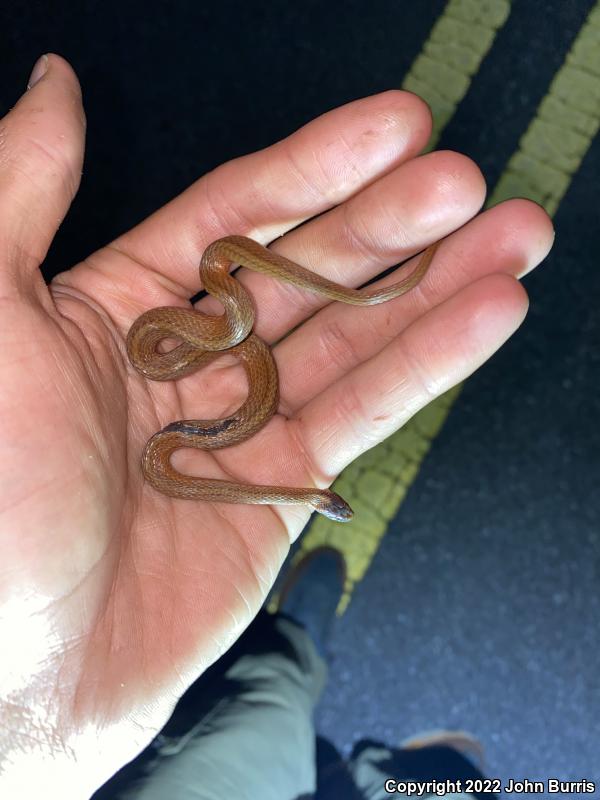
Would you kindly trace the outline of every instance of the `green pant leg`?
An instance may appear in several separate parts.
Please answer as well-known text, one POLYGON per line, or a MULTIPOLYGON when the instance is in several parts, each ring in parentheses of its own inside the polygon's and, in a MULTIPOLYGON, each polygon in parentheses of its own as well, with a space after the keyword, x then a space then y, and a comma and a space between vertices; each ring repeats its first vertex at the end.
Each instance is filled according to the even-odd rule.
POLYGON ((185 735, 165 744, 148 773, 120 796, 127 800, 249 800, 292 800, 311 797, 316 787, 315 754, 315 735, 312 718, 313 710, 326 680, 326 666, 303 628, 281 615, 272 622, 279 644, 270 649, 244 653, 226 670, 225 677, 235 689, 233 693, 215 699, 211 709, 185 735))

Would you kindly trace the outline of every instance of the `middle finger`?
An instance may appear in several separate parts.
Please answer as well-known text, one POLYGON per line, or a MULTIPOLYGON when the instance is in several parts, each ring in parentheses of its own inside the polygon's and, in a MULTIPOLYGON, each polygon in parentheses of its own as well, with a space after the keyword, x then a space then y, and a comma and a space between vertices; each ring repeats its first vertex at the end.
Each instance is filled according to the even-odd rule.
MULTIPOLYGON (((404 260, 460 227, 475 215, 485 199, 485 184, 480 171, 470 159, 456 152, 438 151, 414 159, 402 165, 341 205, 278 239, 270 249, 313 271, 345 286, 361 285, 395 263, 404 260)), ((256 310, 255 333, 272 344, 330 301, 322 296, 246 269, 242 269, 235 275, 252 296, 256 310)), ((211 297, 205 297, 194 306, 200 311, 214 314, 222 312, 220 304, 211 297)))
MULTIPOLYGON (((289 416, 349 371, 371 358, 397 337, 419 317, 486 275, 502 272, 518 278, 535 267, 546 257, 552 245, 554 235, 551 220, 541 207, 529 200, 515 199, 500 204, 484 212, 445 239, 435 254, 432 266, 419 286, 407 295, 381 305, 356 307, 334 302, 327 306, 278 344, 274 350, 279 372, 282 412, 289 416)), ((392 274, 372 286, 389 285, 399 281, 399 274, 392 274)))

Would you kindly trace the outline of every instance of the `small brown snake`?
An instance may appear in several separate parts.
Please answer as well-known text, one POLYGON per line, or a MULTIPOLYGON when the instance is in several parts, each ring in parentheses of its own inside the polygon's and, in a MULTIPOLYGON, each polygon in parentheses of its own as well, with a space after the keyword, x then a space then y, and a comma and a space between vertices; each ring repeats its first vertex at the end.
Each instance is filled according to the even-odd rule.
POLYGON ((322 277, 267 249, 251 239, 240 236, 228 236, 212 243, 205 250, 199 267, 204 289, 221 302, 225 310, 221 316, 208 315, 193 309, 162 307, 144 312, 132 325, 127 338, 127 350, 132 365, 147 378, 159 381, 176 380, 215 360, 225 351, 234 355, 243 363, 249 386, 247 399, 236 412, 225 418, 214 420, 181 420, 169 424, 148 441, 142 457, 142 468, 146 480, 159 491, 171 497, 230 503, 267 504, 306 504, 325 516, 338 521, 348 521, 352 516, 352 510, 340 496, 328 490, 242 484, 228 481, 192 477, 176 471, 170 461, 172 453, 179 448, 217 449, 245 441, 265 425, 276 411, 279 399, 277 368, 269 346, 253 333, 254 310, 250 296, 239 282, 229 274, 234 263, 348 304, 367 305, 382 303, 402 295, 418 284, 430 266, 438 242, 425 250, 416 268, 404 279, 390 286, 374 290, 346 288, 322 277), (158 352, 158 344, 167 337, 176 337, 181 343, 168 352, 158 352))

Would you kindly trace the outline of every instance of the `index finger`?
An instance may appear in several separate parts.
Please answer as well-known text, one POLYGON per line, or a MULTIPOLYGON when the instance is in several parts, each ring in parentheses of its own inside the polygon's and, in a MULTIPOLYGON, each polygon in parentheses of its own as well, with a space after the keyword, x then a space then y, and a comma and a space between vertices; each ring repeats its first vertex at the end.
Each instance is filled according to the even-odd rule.
POLYGON ((410 92, 391 90, 355 101, 322 115, 279 142, 258 152, 229 161, 201 178, 181 194, 137 226, 114 241, 112 246, 175 284, 174 290, 191 295, 198 290, 198 264, 206 245, 223 236, 234 233, 248 236, 266 244, 304 221, 342 202, 373 181, 415 155, 426 145, 431 129, 431 115, 425 102, 410 92))

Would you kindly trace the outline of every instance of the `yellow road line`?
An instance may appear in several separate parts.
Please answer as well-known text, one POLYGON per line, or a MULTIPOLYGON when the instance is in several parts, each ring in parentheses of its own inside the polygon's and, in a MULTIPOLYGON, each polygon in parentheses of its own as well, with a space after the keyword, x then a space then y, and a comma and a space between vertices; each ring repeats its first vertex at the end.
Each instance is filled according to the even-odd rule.
POLYGON ((487 205, 493 205, 507 198, 518 196, 527 197, 540 203, 551 216, 555 213, 600 126, 600 2, 595 5, 581 29, 564 63, 555 76, 530 125, 520 141, 519 147, 510 159, 487 205))
MULTIPOLYGON (((355 584, 360 581, 368 568, 381 540, 419 470, 421 463, 444 422, 461 387, 456 387, 424 408, 391 437, 357 459, 341 474, 333 488, 349 500, 356 514, 350 526, 341 526, 322 517, 315 517, 291 563, 296 564, 307 552, 321 545, 333 546, 343 553, 347 567, 347 581, 338 612, 345 610, 355 584)), ((469 88, 472 76, 491 47, 497 32, 509 16, 511 3, 506 0, 450 0, 435 24, 421 52, 414 62, 403 83, 403 87, 422 96, 430 104, 434 118, 434 127, 428 148, 433 146, 469 88)), ((277 600, 276 594, 268 606, 274 611, 277 600)))
MULTIPOLYGON (((600 126, 600 0, 581 30, 563 65, 554 78, 533 119, 488 201, 488 206, 510 197, 526 196, 542 204, 553 215, 600 126)), ((395 516, 427 453, 462 388, 461 384, 431 403, 419 412, 398 432, 351 464, 336 481, 333 487, 349 500, 356 513, 350 528, 319 517, 314 520, 294 558, 295 563, 311 550, 323 544, 335 547, 344 554, 348 568, 347 584, 337 612, 342 614, 350 599, 354 586, 362 579, 391 521, 395 516)), ((509 4, 502 1, 451 0, 402 86, 423 96, 430 103, 437 117, 433 138, 434 143, 468 89, 469 80, 494 40, 492 35, 484 36, 481 28, 485 28, 484 10, 489 16, 488 32, 495 32, 508 16, 509 4), (471 43, 479 45, 476 52, 468 57, 461 52, 471 43), (439 60, 448 59, 450 80, 445 82, 446 67, 440 71, 439 60)))
POLYGON ((498 31, 506 23, 512 6, 508 0, 450 0, 435 24, 421 52, 415 60, 403 82, 402 87, 423 97, 430 105, 434 117, 433 130, 428 149, 432 149, 470 87, 472 77, 491 48, 498 31))

